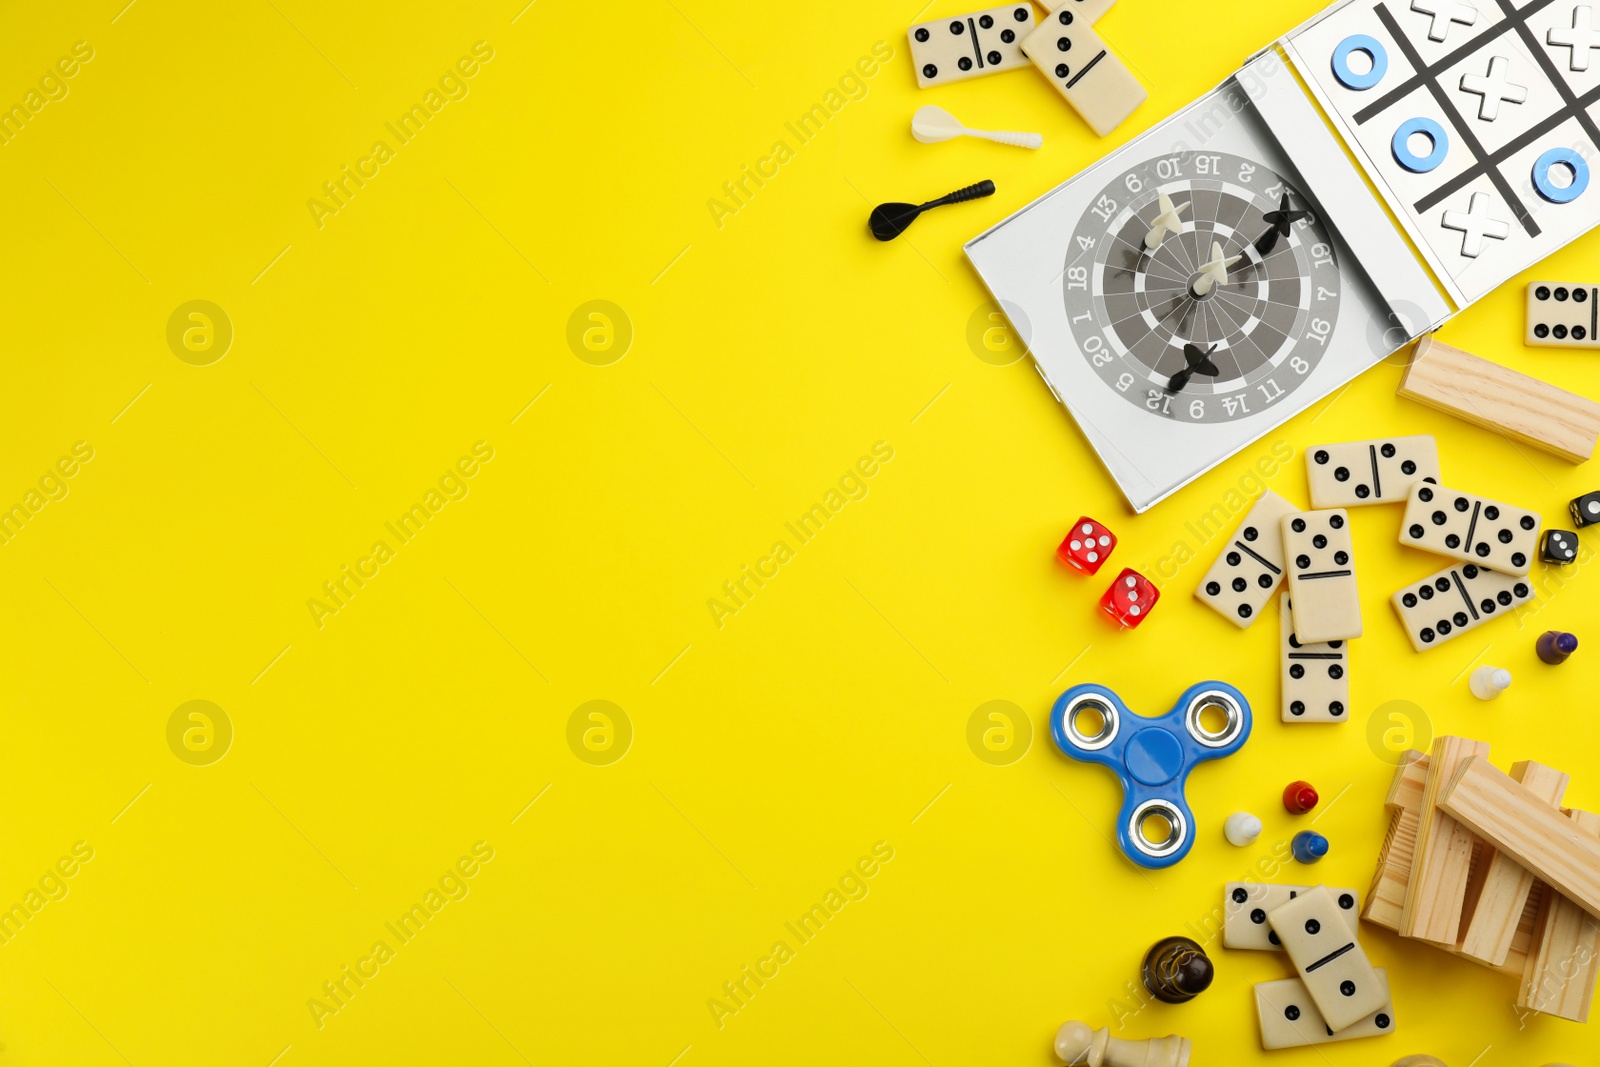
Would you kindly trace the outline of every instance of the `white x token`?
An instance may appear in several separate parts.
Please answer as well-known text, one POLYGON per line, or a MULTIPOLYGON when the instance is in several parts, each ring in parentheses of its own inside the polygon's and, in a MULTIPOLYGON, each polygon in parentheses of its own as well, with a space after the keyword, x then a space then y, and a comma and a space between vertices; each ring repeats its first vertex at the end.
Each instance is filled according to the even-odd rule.
POLYGON ((1510 227, 1508 223, 1492 218, 1488 214, 1493 197, 1488 193, 1476 192, 1471 195, 1468 211, 1447 210, 1442 214, 1442 227, 1463 232, 1461 255, 1475 259, 1483 251, 1484 239, 1506 240, 1510 234, 1510 227))

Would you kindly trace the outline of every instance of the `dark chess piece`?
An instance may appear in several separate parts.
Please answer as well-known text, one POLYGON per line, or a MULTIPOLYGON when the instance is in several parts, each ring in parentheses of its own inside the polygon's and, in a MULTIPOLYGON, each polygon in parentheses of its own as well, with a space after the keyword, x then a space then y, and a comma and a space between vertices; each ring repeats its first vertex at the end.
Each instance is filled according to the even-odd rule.
POLYGON ((1186 937, 1174 936, 1157 941, 1147 953, 1143 963, 1143 981, 1153 996, 1165 1003, 1178 1004, 1187 1002, 1209 987, 1214 977, 1213 966, 1200 944, 1186 937))

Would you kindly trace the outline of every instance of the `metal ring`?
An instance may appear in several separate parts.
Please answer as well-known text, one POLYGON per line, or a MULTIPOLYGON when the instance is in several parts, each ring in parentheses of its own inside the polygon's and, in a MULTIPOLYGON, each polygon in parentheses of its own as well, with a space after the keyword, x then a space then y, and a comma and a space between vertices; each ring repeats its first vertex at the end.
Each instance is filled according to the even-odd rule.
POLYGON ((1153 798, 1137 806, 1131 814, 1128 826, 1128 838, 1141 854, 1152 859, 1160 859, 1171 855, 1183 847, 1187 840, 1189 832, 1187 820, 1179 809, 1168 801, 1153 798), (1153 816, 1160 816, 1166 819, 1170 827, 1170 834, 1163 843, 1151 843, 1142 833, 1142 822, 1153 816))
POLYGON ((1085 693, 1074 699, 1062 711, 1062 721, 1063 731, 1075 747, 1085 751, 1095 751, 1105 748, 1114 740, 1119 728, 1119 717, 1116 708, 1103 697, 1095 693, 1085 693), (1092 736, 1083 734, 1079 729, 1076 720, 1079 713, 1086 710, 1098 711, 1102 718, 1102 725, 1099 731, 1092 736))
POLYGON ((1195 741, 1208 748, 1223 748, 1233 742, 1244 729, 1244 713, 1238 702, 1228 694, 1220 690, 1207 690, 1196 695, 1185 709, 1184 720, 1186 730, 1195 741), (1226 720, 1222 730, 1212 733, 1205 730, 1202 721, 1202 714, 1211 707, 1221 708, 1225 714, 1226 720))

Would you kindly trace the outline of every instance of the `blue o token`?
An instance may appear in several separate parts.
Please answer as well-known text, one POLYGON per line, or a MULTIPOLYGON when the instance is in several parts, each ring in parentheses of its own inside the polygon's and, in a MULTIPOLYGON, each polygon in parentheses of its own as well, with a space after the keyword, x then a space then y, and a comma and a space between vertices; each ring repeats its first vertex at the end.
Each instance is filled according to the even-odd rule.
POLYGON ((1416 117, 1403 122, 1397 129, 1392 139, 1391 148, 1396 161, 1407 170, 1416 173, 1428 173, 1441 165, 1449 151, 1449 139, 1445 130, 1437 121, 1424 117, 1416 117), (1430 140, 1432 148, 1427 156, 1418 156, 1410 150, 1408 142, 1411 136, 1420 132, 1430 140))
POLYGON ((1387 69, 1387 53, 1382 44, 1370 35, 1356 34, 1346 37, 1334 50, 1332 56, 1332 70, 1337 80, 1348 89, 1360 91, 1375 87, 1383 78, 1387 69), (1349 68, 1349 58, 1354 51, 1364 53, 1371 61, 1371 69, 1365 73, 1357 73, 1349 68))
POLYGON ((1546 201, 1557 204, 1569 203, 1578 198, 1586 189, 1589 181, 1589 165, 1576 151, 1565 148, 1556 148, 1545 152, 1533 163, 1532 180, 1536 191, 1546 201), (1570 184, 1565 187, 1556 186, 1550 179, 1550 171, 1557 166, 1565 166, 1570 170, 1572 177, 1570 184))

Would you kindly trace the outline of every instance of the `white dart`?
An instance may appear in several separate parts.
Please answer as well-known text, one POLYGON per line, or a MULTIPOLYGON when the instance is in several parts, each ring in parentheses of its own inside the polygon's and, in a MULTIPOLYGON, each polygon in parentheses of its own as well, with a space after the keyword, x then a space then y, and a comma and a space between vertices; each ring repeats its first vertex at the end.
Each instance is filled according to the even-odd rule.
POLYGON ((1042 135, 1037 133, 988 131, 965 128, 951 113, 935 105, 924 105, 914 113, 912 124, 913 137, 923 143, 938 143, 964 135, 1031 149, 1038 149, 1042 144, 1042 135))
POLYGON ((1215 284, 1227 285, 1227 268, 1238 262, 1242 257, 1238 255, 1224 260, 1220 243, 1213 241, 1210 260, 1199 267, 1199 276, 1193 284, 1192 289, 1195 296, 1200 297, 1208 296, 1215 284))
POLYGON ((1188 202, 1175 206, 1165 192, 1159 192, 1159 213, 1144 240, 1144 245, 1147 250, 1153 251, 1158 250, 1166 234, 1179 234, 1181 227, 1180 211, 1190 206, 1188 202))

